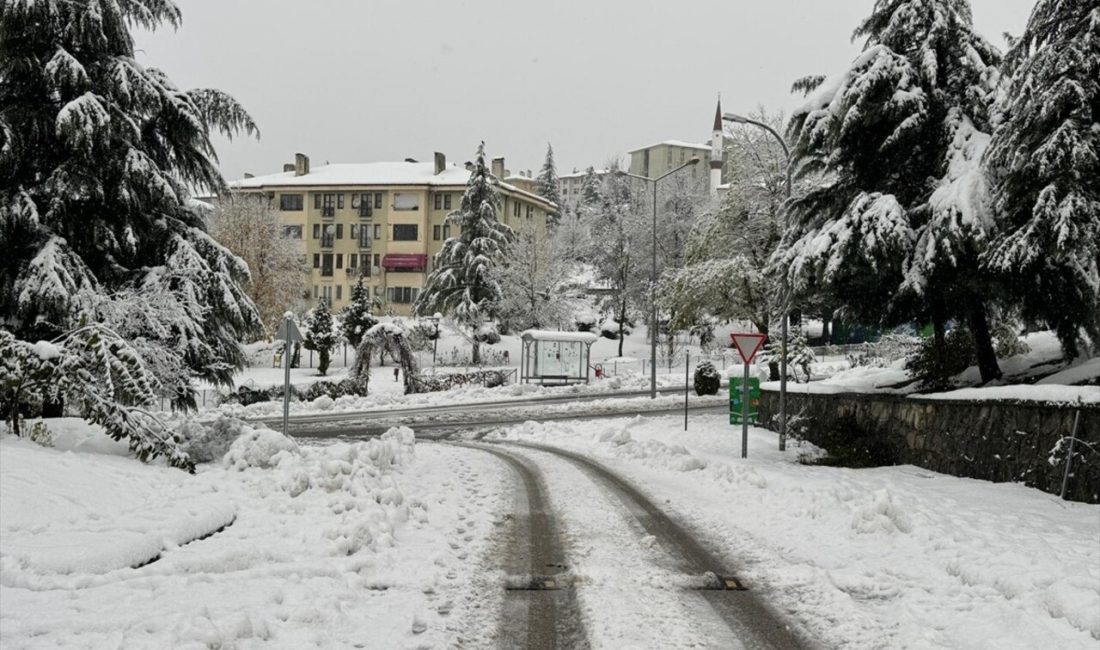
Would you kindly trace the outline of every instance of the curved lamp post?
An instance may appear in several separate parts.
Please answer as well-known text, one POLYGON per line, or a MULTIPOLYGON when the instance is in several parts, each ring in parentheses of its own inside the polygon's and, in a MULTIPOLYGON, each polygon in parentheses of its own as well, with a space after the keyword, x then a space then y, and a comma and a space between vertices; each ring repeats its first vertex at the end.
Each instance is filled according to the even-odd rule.
MULTIPOLYGON (((780 415, 779 450, 784 452, 787 428, 786 407, 787 376, 788 322, 789 318, 787 276, 784 271, 781 288, 782 312, 781 339, 781 354, 780 401, 779 405, 780 415)), ((776 139, 782 148, 787 162, 786 169, 786 198, 790 199, 792 192, 792 179, 790 151, 783 137, 774 129, 768 125, 759 121, 733 113, 725 113, 722 117, 723 121, 730 122, 735 124, 756 126, 768 132, 776 139)), ((788 226, 786 215, 784 212, 784 233, 788 226)))
POLYGON ((652 240, 651 283, 650 291, 651 303, 650 326, 651 350, 651 399, 656 399, 656 360, 657 338, 657 318, 656 295, 657 280, 656 276, 657 262, 657 188, 660 181, 687 167, 700 163, 699 157, 694 157, 686 162, 658 177, 653 179, 643 176, 618 170, 617 175, 624 176, 650 183, 653 189, 652 240))

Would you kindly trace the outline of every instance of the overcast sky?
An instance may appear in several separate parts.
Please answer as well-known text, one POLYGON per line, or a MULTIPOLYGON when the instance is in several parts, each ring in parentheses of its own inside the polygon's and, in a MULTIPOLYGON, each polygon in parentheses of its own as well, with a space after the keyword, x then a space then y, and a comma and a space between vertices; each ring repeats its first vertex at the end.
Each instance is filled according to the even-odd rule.
MULTIPOLYGON (((258 121, 262 139, 218 144, 223 173, 228 178, 279 171, 297 150, 310 155, 312 164, 400 160, 410 156, 426 162, 437 149, 457 163, 471 158, 479 140, 485 139, 490 156, 504 155, 511 171, 539 170, 547 142, 553 142, 559 173, 602 163, 627 150, 665 139, 707 140, 719 91, 725 111, 745 112, 759 105, 788 112, 802 100, 788 92, 793 79, 810 74, 834 74, 844 69, 863 45, 849 41, 852 30, 870 11, 873 0, 434 0, 177 0, 184 16, 181 29, 138 34, 141 62, 164 69, 180 87, 215 87, 233 94, 258 121)), ((972 0, 976 29, 1003 49, 1002 32, 1021 33, 1034 0, 972 0)))

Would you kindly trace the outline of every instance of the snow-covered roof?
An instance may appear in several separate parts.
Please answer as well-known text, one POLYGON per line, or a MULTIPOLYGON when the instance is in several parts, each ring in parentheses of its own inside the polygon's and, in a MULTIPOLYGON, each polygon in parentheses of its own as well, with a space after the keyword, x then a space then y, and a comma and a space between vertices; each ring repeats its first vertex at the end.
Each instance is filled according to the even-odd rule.
MULTIPOLYGON (((565 179, 582 178, 586 176, 588 171, 583 170, 582 171, 574 172, 567 174, 562 174, 557 177, 560 179, 565 179)), ((597 176, 609 173, 611 171, 607 169, 599 169, 593 171, 597 176)))
POLYGON ((562 342, 580 342, 590 344, 595 343, 599 338, 596 334, 589 332, 555 331, 550 330, 527 330, 521 333, 521 340, 551 341, 562 342))
POLYGON ((695 149, 700 150, 710 151, 711 147, 708 145, 677 140, 665 140, 646 146, 637 148, 627 151, 627 153, 632 153, 661 146, 671 146, 695 149))
MULTIPOLYGON (((440 174, 435 173, 434 162, 374 162, 370 163, 338 163, 312 167, 308 174, 296 175, 294 171, 283 172, 241 179, 229 183, 230 189, 264 189, 280 187, 332 186, 362 186, 366 185, 403 186, 464 187, 471 176, 466 168, 453 163, 447 165, 440 174)), ((502 181, 501 187, 511 193, 518 194, 552 209, 558 207, 539 196, 502 181)))

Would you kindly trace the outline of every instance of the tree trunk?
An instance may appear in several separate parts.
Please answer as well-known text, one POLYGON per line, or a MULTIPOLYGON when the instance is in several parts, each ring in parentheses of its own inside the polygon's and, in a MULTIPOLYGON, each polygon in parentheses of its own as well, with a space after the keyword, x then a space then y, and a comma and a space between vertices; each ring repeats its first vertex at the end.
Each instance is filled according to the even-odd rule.
POLYGON ((618 356, 621 357, 623 356, 623 348, 625 335, 624 332, 624 323, 621 317, 618 321, 619 330, 618 333, 618 356))
POLYGON ((476 338, 477 333, 475 332, 473 341, 472 354, 472 361, 473 365, 480 365, 480 342, 476 338))
POLYGON ((974 341, 979 370, 984 383, 1000 378, 1002 374, 999 368, 989 328, 985 305, 979 301, 974 301, 967 314, 967 319, 974 341))
POLYGON ((827 346, 831 344, 831 340, 830 327, 832 314, 831 310, 826 310, 822 312, 822 345, 827 346))

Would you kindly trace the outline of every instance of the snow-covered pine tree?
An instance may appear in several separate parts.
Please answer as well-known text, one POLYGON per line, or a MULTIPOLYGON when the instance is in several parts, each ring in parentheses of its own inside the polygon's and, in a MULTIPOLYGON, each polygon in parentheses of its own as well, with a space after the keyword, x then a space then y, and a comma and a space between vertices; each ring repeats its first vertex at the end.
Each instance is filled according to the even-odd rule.
POLYGON ((1069 359, 1079 353, 1082 329, 1096 348, 1100 348, 1100 129, 1100 8, 1094 0, 1038 0, 1024 32, 1006 55, 1006 82, 994 109, 999 118, 985 162, 991 182, 998 228, 985 261, 990 268, 1004 276, 1015 303, 1022 307, 1025 318, 1047 322, 1055 331, 1069 359))
POLYGON ((376 304, 370 293, 370 288, 364 285, 362 276, 360 276, 356 284, 351 290, 350 301, 343 311, 342 331, 345 338, 353 347, 357 349, 366 332, 379 322, 377 318, 373 316, 372 312, 376 304))
POLYGON ((130 30, 179 25, 180 12, 170 0, 147 2, 72 2, 47 0, 0 3, 0 224, 0 321, 21 340, 51 339, 75 327, 88 309, 79 296, 135 291, 157 292, 179 307, 157 311, 178 316, 156 324, 149 337, 183 360, 194 373, 217 383, 227 384, 245 359, 240 342, 259 326, 257 311, 241 287, 249 279, 246 265, 207 235, 203 221, 188 195, 188 188, 224 189, 211 139, 214 131, 229 136, 257 131, 251 119, 232 97, 213 89, 180 91, 163 72, 137 63, 130 30))
POLYGON ((552 146, 549 142, 544 163, 536 179, 537 194, 558 206, 558 211, 548 215, 548 225, 557 225, 560 219, 561 201, 559 183, 553 156, 552 146))
POLYGON ((860 322, 894 324, 915 319, 931 320, 941 343, 948 319, 965 321, 973 332, 982 378, 988 381, 1000 375, 986 317, 993 285, 978 263, 991 227, 986 190, 978 163, 988 142, 988 106, 997 81, 1000 54, 974 31, 967 0, 877 0, 870 16, 856 29, 855 36, 867 38, 863 52, 843 75, 822 84, 806 105, 794 114, 788 129, 797 177, 822 179, 811 191, 787 204, 792 224, 771 264, 776 272, 786 272, 793 288, 804 295, 824 290, 860 322))
POLYGON ((582 182, 580 207, 595 208, 599 206, 602 202, 601 181, 593 166, 589 166, 586 170, 585 176, 582 182))
POLYGON ((308 328, 304 342, 307 349, 318 351, 318 373, 322 376, 326 374, 330 363, 330 353, 336 342, 332 317, 328 298, 321 298, 309 317, 308 328))
POLYGON ((446 240, 436 257, 434 266, 414 304, 414 312, 421 316, 438 312, 452 316, 455 321, 471 331, 473 363, 480 363, 480 345, 474 337, 483 323, 496 317, 503 297, 499 279, 499 267, 514 236, 512 229, 497 219, 500 204, 496 181, 486 164, 484 141, 479 146, 460 209, 448 215, 447 223, 458 228, 459 235, 446 240))

